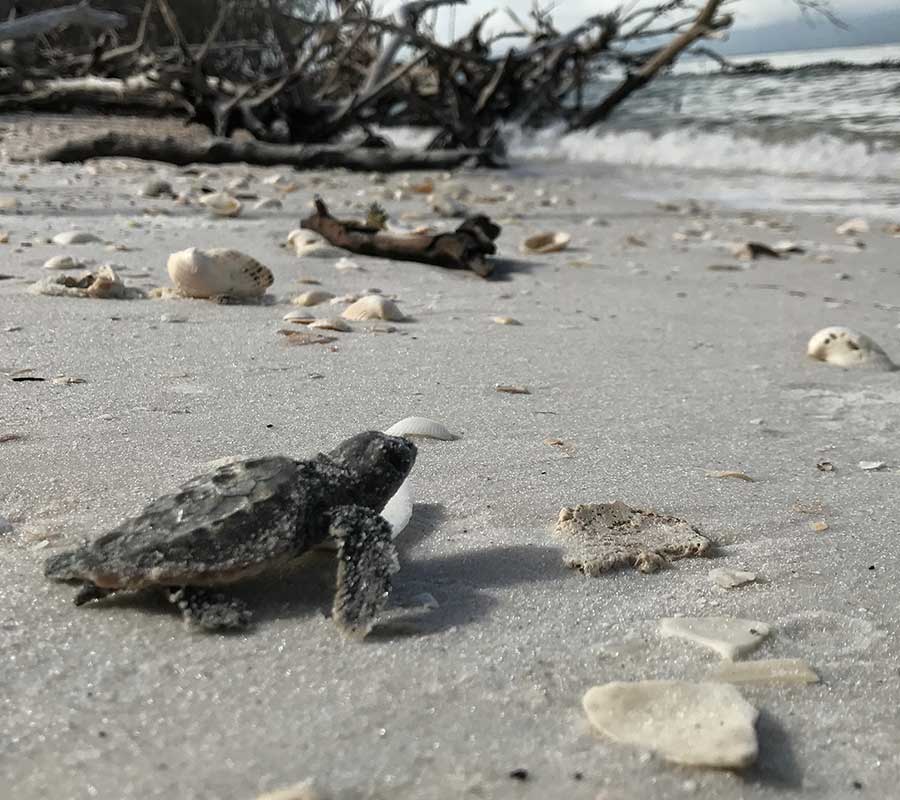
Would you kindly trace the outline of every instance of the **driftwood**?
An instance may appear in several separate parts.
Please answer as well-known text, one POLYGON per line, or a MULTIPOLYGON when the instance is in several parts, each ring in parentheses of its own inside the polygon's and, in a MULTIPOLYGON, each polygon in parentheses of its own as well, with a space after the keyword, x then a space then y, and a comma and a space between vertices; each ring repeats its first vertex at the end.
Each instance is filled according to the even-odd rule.
POLYGON ((454 232, 432 235, 422 234, 398 235, 355 221, 340 220, 332 217, 322 199, 316 198, 316 212, 301 221, 301 227, 319 234, 332 245, 356 254, 429 264, 455 269, 471 270, 483 278, 491 274, 494 264, 485 257, 496 253, 494 242, 502 230, 486 216, 480 215, 466 219, 454 232))
POLYGON ((128 21, 126 17, 116 12, 103 11, 92 8, 87 1, 78 4, 40 12, 0 23, 0 41, 33 39, 55 30, 75 25, 86 27, 104 29, 125 27, 128 21))
POLYGON ((354 171, 381 172, 452 169, 468 162, 494 164, 490 153, 478 150, 420 151, 396 148, 374 148, 320 145, 281 145, 251 140, 241 141, 232 139, 216 138, 201 142, 193 142, 172 137, 157 138, 126 134, 108 133, 96 138, 69 141, 40 153, 39 160, 47 162, 75 163, 101 157, 132 158, 164 162, 182 166, 197 163, 211 164, 244 163, 261 166, 287 165, 299 169, 343 168, 354 171))
POLYGON ((143 86, 137 83, 129 84, 120 80, 102 80, 94 78, 76 78, 50 82, 29 93, 0 95, 0 112, 45 111, 58 113, 76 109, 85 109, 123 113, 165 112, 173 115, 184 114, 187 106, 179 95, 173 92, 160 90, 152 86, 143 86))

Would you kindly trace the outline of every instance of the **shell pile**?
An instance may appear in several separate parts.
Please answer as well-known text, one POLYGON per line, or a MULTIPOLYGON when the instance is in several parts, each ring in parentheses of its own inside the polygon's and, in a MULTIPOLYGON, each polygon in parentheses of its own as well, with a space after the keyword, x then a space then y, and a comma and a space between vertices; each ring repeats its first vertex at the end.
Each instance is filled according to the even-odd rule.
POLYGON ((199 298, 227 297, 242 298, 260 298, 273 282, 273 275, 268 268, 250 256, 236 250, 219 248, 204 250, 190 248, 170 255, 167 264, 168 274, 180 293, 188 297, 199 298))

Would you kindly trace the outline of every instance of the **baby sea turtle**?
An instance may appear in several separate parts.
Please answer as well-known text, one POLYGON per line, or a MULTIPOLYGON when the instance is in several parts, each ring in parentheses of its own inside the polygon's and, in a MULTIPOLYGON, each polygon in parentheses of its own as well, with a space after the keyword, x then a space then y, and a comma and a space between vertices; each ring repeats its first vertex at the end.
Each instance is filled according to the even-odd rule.
POLYGON ((121 591, 160 586, 188 620, 210 630, 244 628, 251 616, 244 602, 212 589, 285 566, 329 537, 337 542, 337 588, 332 615, 344 633, 365 637, 386 600, 392 575, 398 568, 391 527, 378 513, 403 482, 415 462, 416 446, 406 439, 375 432, 363 432, 345 441, 332 451, 304 461, 278 456, 235 461, 186 482, 176 493, 163 496, 109 532, 75 550, 54 555, 45 562, 46 577, 82 585, 75 599, 76 606, 121 591))

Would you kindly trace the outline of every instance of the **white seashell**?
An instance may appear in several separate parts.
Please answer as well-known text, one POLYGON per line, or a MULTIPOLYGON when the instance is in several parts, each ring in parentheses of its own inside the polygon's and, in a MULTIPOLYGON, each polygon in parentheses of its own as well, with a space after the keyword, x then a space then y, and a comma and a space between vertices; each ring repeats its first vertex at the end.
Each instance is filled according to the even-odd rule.
POLYGON ((204 251, 194 247, 171 254, 167 263, 169 276, 180 292, 190 297, 201 298, 224 296, 249 298, 262 296, 273 281, 273 275, 269 269, 251 257, 237 250, 217 248, 204 251))
POLYGON ((210 211, 213 215, 227 217, 234 217, 240 214, 242 207, 240 201, 224 191, 205 195, 200 198, 199 202, 210 211))
POLYGON ((885 468, 888 465, 883 461, 860 461, 858 465, 861 470, 868 471, 878 471, 885 468))
POLYGON ((323 290, 316 289, 302 293, 291 300, 291 304, 300 306, 309 307, 315 306, 321 304, 334 298, 333 294, 323 290))
POLYGON ((523 324, 513 317, 505 316, 497 316, 492 318, 493 322, 500 325, 515 326, 520 326, 523 324))
POLYGON ((112 266, 108 265, 103 265, 97 271, 93 282, 87 289, 87 296, 97 298, 122 298, 126 295, 125 286, 112 266))
POLYGON ((808 344, 807 353, 811 358, 842 367, 860 366, 865 365, 887 370, 892 370, 897 368, 879 345, 866 335, 842 326, 832 326, 822 329, 812 336, 808 344))
POLYGON ((80 269, 84 267, 84 263, 69 255, 55 256, 49 259, 43 264, 43 268, 49 270, 59 270, 80 269))
POLYGON ((295 229, 288 234, 287 241, 289 246, 293 247, 296 255, 300 257, 313 256, 317 257, 332 258, 342 252, 337 248, 333 247, 319 235, 312 232, 299 229, 295 229))
POLYGON ((250 178, 247 174, 233 179, 228 183, 226 187, 228 191, 240 191, 248 188, 250 184, 250 178))
POLYGON ((441 423, 429 418, 413 416, 399 421, 383 432, 389 435, 404 437, 417 437, 447 441, 455 440, 459 438, 441 423))
POLYGON ((259 201, 253 205, 254 210, 262 210, 279 209, 283 207, 283 205, 281 201, 275 198, 266 198, 259 201))
POLYGON ((54 244, 65 246, 92 243, 102 241, 99 237, 93 234, 87 232, 74 230, 64 232, 56 235, 51 239, 54 244))
POLYGON ((283 321, 299 324, 308 324, 314 321, 315 317, 308 312, 298 310, 289 312, 282 317, 283 321))
POLYGON ((262 180, 263 184, 283 189, 290 187, 295 185, 293 180, 283 174, 279 173, 267 177, 262 180))
POLYGON ((396 538, 405 528, 411 519, 413 512, 413 504, 409 478, 407 478, 381 511, 381 515, 390 525, 392 529, 392 538, 396 538))
POLYGON ((352 327, 343 320, 339 318, 324 318, 320 319, 316 319, 309 323, 307 327, 318 329, 331 330, 339 332, 348 332, 352 331, 352 327))
POLYGON ((335 265, 335 269, 339 271, 363 271, 359 264, 345 257, 341 257, 335 265))
POLYGON ((836 227, 835 231, 838 235, 847 236, 868 233, 870 228, 866 220, 861 218, 853 218, 836 227))
POLYGON ((337 296, 330 300, 328 304, 333 305, 350 304, 359 300, 362 295, 355 293, 337 296))
POLYGON ((562 251, 568 246, 571 238, 569 234, 562 232, 546 232, 533 235, 527 238, 523 243, 522 247, 525 253, 548 253, 562 251))
POLYGON ((354 302, 343 311, 341 316, 346 319, 360 321, 371 320, 404 321, 406 318, 394 302, 378 295, 367 295, 354 302))

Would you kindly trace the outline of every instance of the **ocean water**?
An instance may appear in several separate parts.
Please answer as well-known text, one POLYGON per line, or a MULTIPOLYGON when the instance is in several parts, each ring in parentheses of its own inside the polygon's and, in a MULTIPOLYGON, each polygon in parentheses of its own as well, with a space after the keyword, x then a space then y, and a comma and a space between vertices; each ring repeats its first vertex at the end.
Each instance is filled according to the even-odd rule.
MULTIPOLYGON (((633 193, 659 196, 661 187, 674 184, 672 173, 677 173, 678 194, 724 202, 740 207, 776 207, 900 220, 900 45, 733 57, 735 64, 767 59, 777 72, 724 74, 708 59, 684 59, 670 75, 663 76, 630 98, 607 123, 589 132, 562 135, 558 130, 512 135, 511 155, 522 160, 578 163, 583 171, 591 163, 599 174, 619 164, 638 169, 633 193)), ((597 93, 616 82, 599 83, 597 93)))

